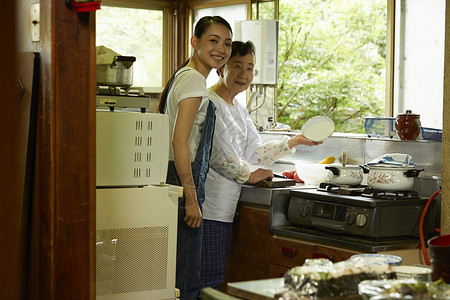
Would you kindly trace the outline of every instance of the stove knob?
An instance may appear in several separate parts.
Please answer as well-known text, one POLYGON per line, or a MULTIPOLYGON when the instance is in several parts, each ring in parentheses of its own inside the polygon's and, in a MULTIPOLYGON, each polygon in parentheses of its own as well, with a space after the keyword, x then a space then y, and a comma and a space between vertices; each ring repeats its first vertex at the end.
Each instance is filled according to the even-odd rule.
POLYGON ((309 206, 303 206, 301 209, 301 213, 302 217, 306 217, 309 213, 309 206))
POLYGON ((352 225, 354 223, 356 215, 356 213, 347 213, 346 217, 347 223, 348 225, 352 225))
POLYGON ((356 225, 362 227, 366 224, 367 220, 366 216, 362 214, 360 214, 356 216, 356 225))

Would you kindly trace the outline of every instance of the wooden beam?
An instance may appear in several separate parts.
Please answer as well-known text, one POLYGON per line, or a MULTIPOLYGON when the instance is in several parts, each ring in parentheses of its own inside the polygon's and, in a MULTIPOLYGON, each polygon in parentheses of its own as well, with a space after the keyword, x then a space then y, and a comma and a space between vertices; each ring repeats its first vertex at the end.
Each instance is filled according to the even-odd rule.
POLYGON ((33 268, 35 276, 32 288, 35 299, 95 299, 95 66, 95 27, 91 13, 76 13, 74 9, 64 1, 54 0, 41 1, 41 16, 50 18, 42 23, 41 43, 42 67, 42 95, 40 103, 38 130, 38 150, 36 180, 34 226, 35 230, 34 239, 36 264, 33 268))

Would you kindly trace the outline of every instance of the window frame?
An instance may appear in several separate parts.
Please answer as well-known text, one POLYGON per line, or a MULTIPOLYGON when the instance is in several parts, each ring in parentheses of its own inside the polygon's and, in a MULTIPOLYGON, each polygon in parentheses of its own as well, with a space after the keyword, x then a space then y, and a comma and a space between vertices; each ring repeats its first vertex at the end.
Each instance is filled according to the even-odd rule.
MULTIPOLYGON (((395 16, 395 0, 387 0, 387 23, 386 46, 386 70, 385 103, 384 111, 386 116, 393 116, 394 109, 394 105, 393 101, 394 97, 394 44, 395 46, 394 40, 395 36, 394 32, 395 16)), ((186 18, 186 32, 187 36, 192 36, 192 29, 193 11, 197 9, 238 4, 247 3, 247 19, 251 21, 253 4, 257 4, 265 2, 275 2, 275 19, 279 19, 279 0, 229 0, 225 1, 215 0, 204 0, 198 1, 192 0, 187 2, 189 7, 188 18, 186 18)), ((189 49, 189 41, 186 41, 186 49, 189 49)))
MULTIPOLYGON (((158 10, 162 10, 163 14, 163 49, 172 49, 172 51, 163 51, 162 80, 161 86, 163 87, 170 77, 172 73, 176 68, 177 60, 177 53, 173 46, 177 44, 177 39, 176 34, 169 35, 174 32, 177 14, 183 16, 183 12, 176 13, 177 8, 175 4, 170 1, 152 0, 103 0, 101 5, 108 6, 158 10)), ((188 37, 184 41, 184 54, 183 61, 189 58, 190 40, 189 38, 192 34, 193 18, 194 10, 204 8, 224 6, 239 4, 247 4, 247 19, 252 20, 252 14, 253 4, 268 2, 275 2, 275 19, 278 19, 279 10, 278 7, 279 0, 228 0, 224 1, 218 0, 191 0, 184 3, 185 7, 184 29, 184 36, 188 37)), ((395 33, 394 35, 395 13, 395 0, 387 0, 387 6, 386 68, 385 109, 385 116, 393 116, 394 110, 394 45, 395 33)))
MULTIPOLYGON (((167 1, 143 0, 102 0, 102 6, 140 9, 157 10, 161 10, 163 13, 163 40, 162 49, 173 49, 175 36, 170 37, 168 33, 173 32, 173 12, 174 10, 171 2, 167 1)), ((165 84, 169 79, 171 75, 171 71, 173 68, 175 59, 174 55, 174 51, 162 51, 162 77, 161 88, 156 88, 156 90, 147 90, 150 87, 146 87, 145 91, 151 93, 160 93, 165 84)))

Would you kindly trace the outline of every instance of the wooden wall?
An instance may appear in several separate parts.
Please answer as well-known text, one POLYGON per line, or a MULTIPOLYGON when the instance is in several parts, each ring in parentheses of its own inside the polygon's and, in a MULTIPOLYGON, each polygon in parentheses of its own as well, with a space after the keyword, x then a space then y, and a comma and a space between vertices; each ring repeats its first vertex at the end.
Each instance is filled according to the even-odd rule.
MULTIPOLYGON (((21 0, 16 2, 18 28, 16 37, 18 41, 18 53, 35 52, 40 54, 40 86, 38 106, 36 166, 32 207, 32 233, 29 260, 23 270, 29 275, 24 282, 20 282, 25 299, 95 299, 95 78, 95 13, 76 13, 74 9, 64 1, 54 0, 40 0, 40 41, 31 42, 30 29, 30 10, 33 0, 21 0)), ((7 127, 14 128, 18 122, 11 119, 7 127)), ((20 69, 25 62, 21 60, 18 65, 20 69)))
POLYGON ((35 222, 35 246, 38 251, 34 257, 38 265, 33 290, 37 290, 36 299, 95 299, 95 293, 95 65, 95 30, 93 14, 87 13, 76 13, 72 7, 66 5, 65 1, 47 0, 47 13, 50 17, 50 28, 45 28, 40 48, 42 55, 42 99, 39 113, 37 166, 35 222))
POLYGON ((15 62, 17 55, 16 51, 15 20, 15 1, 5 1, 0 12, 0 25, 2 29, 3 47, 0 47, 0 56, 4 58, 5 62, 0 70, 0 85, 2 92, 2 109, 0 113, 0 189, 0 217, 1 221, 0 232, 2 239, 0 251, 0 269, 2 274, 0 288, 0 294, 3 299, 21 299, 21 283, 23 272, 23 268, 21 264, 20 247, 20 228, 23 182, 16 170, 23 166, 23 161, 19 157, 21 140, 24 138, 19 126, 14 126, 18 120, 24 119, 20 105, 19 94, 16 88, 17 70, 15 62))
POLYGON ((442 189, 441 212, 442 210, 441 219, 441 234, 450 234, 450 1, 446 0, 446 26, 445 33, 446 37, 445 42, 445 51, 444 74, 444 85, 443 118, 443 134, 442 157, 442 189))

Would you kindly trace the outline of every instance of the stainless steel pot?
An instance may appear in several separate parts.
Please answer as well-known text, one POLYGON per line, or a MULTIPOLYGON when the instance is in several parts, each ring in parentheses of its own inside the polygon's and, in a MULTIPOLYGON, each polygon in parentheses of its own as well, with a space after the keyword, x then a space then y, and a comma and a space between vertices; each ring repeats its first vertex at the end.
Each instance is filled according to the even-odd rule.
POLYGON ((361 183, 363 179, 363 172, 360 166, 356 165, 349 165, 345 166, 327 166, 324 168, 329 170, 327 177, 329 182, 333 184, 342 185, 357 185, 361 183))
POLYGON ((132 86, 133 82, 133 64, 136 60, 136 58, 131 56, 116 56, 111 64, 101 64, 96 66, 96 81, 97 85, 102 86, 110 86, 127 88, 132 86))
POLYGON ((381 166, 374 166, 360 165, 364 172, 368 174, 367 182, 369 186, 374 189, 380 190, 391 191, 404 191, 409 190, 413 187, 414 181, 414 177, 417 177, 422 170, 414 169, 413 167, 381 166))

